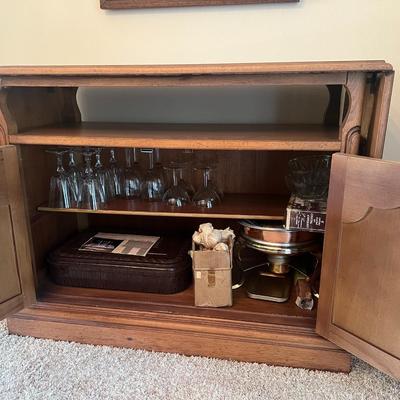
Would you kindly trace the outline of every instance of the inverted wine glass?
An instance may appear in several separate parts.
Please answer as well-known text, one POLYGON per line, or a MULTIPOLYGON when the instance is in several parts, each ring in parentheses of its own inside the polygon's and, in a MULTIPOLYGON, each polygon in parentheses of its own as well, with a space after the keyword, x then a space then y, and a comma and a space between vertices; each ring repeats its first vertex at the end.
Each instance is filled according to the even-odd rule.
POLYGON ((194 198, 193 197, 195 193, 195 190, 193 186, 190 182, 189 180, 185 179, 184 174, 185 170, 191 169, 190 166, 186 165, 183 165, 181 169, 180 167, 178 171, 179 175, 179 186, 183 187, 188 194, 190 198, 194 198))
POLYGON ((190 202, 190 197, 185 187, 180 184, 180 180, 179 178, 182 172, 182 166, 176 163, 172 163, 164 168, 171 169, 172 173, 173 182, 172 184, 165 193, 163 197, 163 201, 167 202, 170 206, 181 207, 186 204, 190 202))
POLYGON ((123 194, 125 198, 135 198, 140 197, 142 186, 143 177, 139 168, 139 165, 136 159, 136 149, 131 149, 127 148, 125 150, 126 166, 123 175, 123 194), (132 161, 132 153, 133 155, 133 164, 132 161))
POLYGON ((194 154, 193 150, 189 150, 185 149, 179 156, 179 162, 182 167, 179 171, 179 185, 185 188, 191 199, 196 192, 192 183, 193 179, 193 168, 194 154))
POLYGON ((160 158, 160 149, 156 148, 154 150, 153 148, 154 158, 154 170, 161 178, 163 182, 164 188, 168 185, 168 179, 167 175, 160 158))
POLYGON ((196 206, 204 208, 211 208, 220 203, 221 200, 217 192, 213 187, 209 186, 209 180, 211 167, 207 166, 203 167, 198 167, 198 169, 202 171, 203 175, 203 184, 201 188, 196 192, 193 198, 193 202, 196 206))
POLYGON ((76 194, 75 194, 68 175, 63 166, 63 156, 66 152, 66 150, 53 149, 51 150, 47 150, 47 152, 56 155, 56 161, 57 165, 56 170, 56 174, 50 178, 49 201, 49 207, 56 208, 72 208, 76 206, 76 194))
POLYGON ((217 183, 215 178, 215 174, 216 168, 211 168, 209 171, 208 187, 214 190, 218 195, 221 201, 222 201, 224 197, 224 193, 222 189, 217 183))
POLYGON ((68 160, 69 158, 68 165, 67 174, 74 194, 74 198, 75 202, 77 202, 81 186, 81 182, 82 178, 81 175, 81 171, 77 164, 76 159, 76 149, 74 148, 69 148, 68 151, 68 160))
POLYGON ((149 166, 145 174, 142 187, 141 196, 142 199, 150 201, 161 201, 163 197, 165 190, 165 181, 162 174, 159 168, 155 169, 154 166, 154 154, 153 149, 142 149, 142 152, 148 154, 149 160, 149 166))
POLYGON ((122 192, 123 173, 122 169, 118 166, 118 163, 116 158, 116 154, 114 149, 110 149, 110 158, 109 162, 110 172, 110 176, 112 184, 112 196, 115 197, 121 197, 123 190, 122 192))
POLYGON ((82 183, 79 198, 78 204, 78 208, 96 210, 101 209, 104 205, 104 197, 99 180, 95 176, 91 163, 92 157, 94 153, 92 150, 86 150, 83 152, 84 162, 84 168, 82 174, 82 183))
POLYGON ((104 167, 101 160, 101 154, 102 148, 95 148, 95 157, 94 174, 98 181, 100 185, 102 197, 102 202, 106 202, 113 198, 113 182, 110 174, 110 170, 104 167))

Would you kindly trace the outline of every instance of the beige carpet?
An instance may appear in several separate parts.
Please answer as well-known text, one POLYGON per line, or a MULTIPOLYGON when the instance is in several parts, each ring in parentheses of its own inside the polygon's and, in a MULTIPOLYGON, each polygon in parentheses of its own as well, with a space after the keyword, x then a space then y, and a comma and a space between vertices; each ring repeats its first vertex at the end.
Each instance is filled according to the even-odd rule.
POLYGON ((314 399, 400 399, 400 384, 356 359, 353 370, 349 375, 320 372, 210 359, 96 346, 20 337, 7 334, 5 322, 0 324, 0 400, 27 399, 50 400, 123 399, 182 399, 186 400, 197 399, 207 400, 218 399, 234 400, 239 399, 256 399, 260 400, 279 399, 314 399))

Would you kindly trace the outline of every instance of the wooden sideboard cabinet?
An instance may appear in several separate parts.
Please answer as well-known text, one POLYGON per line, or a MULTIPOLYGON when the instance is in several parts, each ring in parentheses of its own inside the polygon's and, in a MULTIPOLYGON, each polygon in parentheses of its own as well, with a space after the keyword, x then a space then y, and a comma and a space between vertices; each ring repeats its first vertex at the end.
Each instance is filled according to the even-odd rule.
POLYGON ((356 61, 352 62, 325 62, 150 66, 0 67, 0 241, 1 245, 0 284, 0 317, 7 317, 10 333, 93 344, 118 346, 333 371, 350 371, 350 352, 394 377, 400 378, 400 207, 400 164, 379 160, 382 155, 394 74, 392 67, 383 61, 356 61), (151 225, 157 231, 172 229, 192 232, 199 223, 212 220, 216 224, 234 227, 239 219, 282 220, 289 195, 285 186, 288 159, 307 153, 333 153, 326 232, 324 239, 320 299, 314 311, 304 311, 294 305, 293 298, 284 304, 249 299, 241 289, 235 290, 233 308, 194 308, 193 288, 174 295, 164 295, 57 286, 46 277, 45 255, 71 235, 83 229, 126 227, 132 230, 151 225), (47 146, 147 147, 156 147, 170 155, 185 148, 217 156, 226 195, 221 206, 205 211, 188 206, 177 211, 164 204, 154 205, 122 199, 111 201, 103 211, 51 209, 47 204, 49 178, 54 171, 54 158, 46 153, 47 146), (77 89, 90 87, 111 88, 188 88, 192 90, 236 88, 238 95, 243 88, 272 86, 321 86, 330 97, 321 124, 224 124, 108 123, 82 120, 77 101, 77 89))

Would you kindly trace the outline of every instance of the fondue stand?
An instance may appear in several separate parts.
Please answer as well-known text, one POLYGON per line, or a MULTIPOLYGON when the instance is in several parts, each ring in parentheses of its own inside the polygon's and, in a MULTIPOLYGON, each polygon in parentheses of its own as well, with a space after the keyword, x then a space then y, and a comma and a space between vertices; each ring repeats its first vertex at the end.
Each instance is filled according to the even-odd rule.
POLYGON ((247 221, 240 221, 243 229, 238 242, 239 252, 241 247, 246 247, 266 254, 267 261, 264 265, 268 268, 258 268, 253 270, 246 279, 245 284, 248 296, 255 299, 265 300, 277 302, 284 302, 288 300, 292 281, 290 271, 293 269, 305 275, 306 274, 291 264, 293 260, 296 256, 315 250, 318 244, 316 233, 291 230, 285 229, 282 225, 269 222, 264 224, 259 222, 247 221))

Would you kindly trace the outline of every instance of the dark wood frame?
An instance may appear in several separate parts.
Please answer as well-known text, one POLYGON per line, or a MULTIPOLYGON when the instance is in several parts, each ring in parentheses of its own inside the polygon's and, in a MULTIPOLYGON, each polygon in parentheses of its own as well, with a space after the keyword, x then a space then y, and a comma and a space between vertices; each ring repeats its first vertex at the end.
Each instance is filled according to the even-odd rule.
POLYGON ((301 0, 100 0, 100 5, 102 9, 126 9, 149 8, 179 7, 200 6, 234 5, 245 4, 253 4, 276 3, 287 3, 298 2, 301 0))

